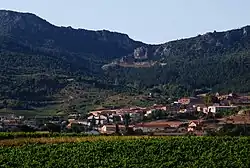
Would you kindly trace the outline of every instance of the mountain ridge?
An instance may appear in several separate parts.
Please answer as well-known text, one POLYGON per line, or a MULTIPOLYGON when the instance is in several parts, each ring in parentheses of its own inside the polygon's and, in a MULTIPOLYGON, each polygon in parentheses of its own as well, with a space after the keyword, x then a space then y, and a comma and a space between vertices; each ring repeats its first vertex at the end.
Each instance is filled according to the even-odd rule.
MULTIPOLYGON (((51 26, 53 26, 59 28, 66 28, 74 30, 84 30, 90 32, 103 32, 116 33, 130 37, 127 34, 115 31, 110 31, 105 29, 101 30, 92 30, 81 28, 73 28, 70 26, 62 26, 56 25, 37 15, 29 12, 21 12, 9 10, 0 9, 0 15, 1 13, 0 17, 4 16, 2 15, 8 16, 10 14, 14 15, 18 15, 21 16, 21 15, 25 16, 29 16, 34 17, 44 22, 45 23, 46 23, 51 26)), ((1 20, 3 20, 2 17, 1 20)))
POLYGON ((25 45, 35 45, 35 47, 48 47, 61 49, 66 50, 72 52, 81 52, 94 53, 97 47, 103 45, 102 49, 103 55, 100 51, 98 54, 103 56, 112 55, 109 57, 117 57, 116 54, 120 57, 120 52, 111 52, 116 46, 125 56, 128 52, 132 52, 134 48, 133 46, 140 46, 145 44, 130 39, 128 35, 120 33, 116 33, 105 30, 96 31, 81 29, 74 29, 67 27, 62 27, 56 26, 37 16, 33 14, 27 13, 20 13, 11 11, 7 11, 3 10, 5 11, 0 11, 0 23, 1 27, 0 34, 5 35, 9 35, 13 36, 18 43, 25 45), (104 42, 108 40, 110 42, 107 44, 104 42), (63 41, 69 41, 66 45, 63 41), (72 43, 75 45, 68 45, 72 43), (96 45, 93 48, 92 45, 96 45), (111 50, 110 52, 107 50, 111 50), (89 44, 94 43, 91 45, 89 44))
MULTIPOLYGON (((189 38, 167 42, 163 44, 147 44, 131 39, 128 35, 109 31, 97 31, 56 26, 33 14, 0 10, 0 102, 6 100, 10 101, 12 105, 21 106, 15 101, 23 103, 30 108, 41 106, 41 102, 63 102, 71 105, 77 102, 85 102, 80 106, 85 109, 89 104, 97 106, 100 102, 105 101, 110 93, 115 94, 119 93, 136 94, 148 93, 152 89, 158 89, 164 97, 176 97, 194 94, 196 89, 207 88, 212 88, 213 92, 217 91, 226 92, 232 91, 239 92, 250 92, 250 26, 246 26, 238 29, 220 32, 215 31, 189 38), (87 93, 91 94, 95 90, 96 97, 90 96, 85 97, 87 93), (73 101, 70 97, 76 97, 73 101)), ((65 109, 65 106, 59 108, 65 109)))

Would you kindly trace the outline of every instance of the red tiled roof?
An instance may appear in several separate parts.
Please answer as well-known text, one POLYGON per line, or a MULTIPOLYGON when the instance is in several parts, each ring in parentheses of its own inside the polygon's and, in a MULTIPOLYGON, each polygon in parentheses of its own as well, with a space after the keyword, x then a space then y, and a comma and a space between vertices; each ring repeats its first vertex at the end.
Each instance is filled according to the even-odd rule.
MULTIPOLYGON (((110 128, 115 128, 117 126, 114 124, 106 124, 108 125, 103 125, 110 128)), ((119 128, 125 128, 125 125, 118 125, 119 128)), ((131 128, 135 125, 129 125, 129 128, 131 128)))
POLYGON ((183 122, 177 121, 154 121, 152 122, 148 122, 136 124, 135 127, 176 127, 182 124, 183 124, 183 122))
POLYGON ((170 125, 165 123, 166 124, 149 124, 139 123, 141 124, 136 124, 135 127, 170 127, 170 125))

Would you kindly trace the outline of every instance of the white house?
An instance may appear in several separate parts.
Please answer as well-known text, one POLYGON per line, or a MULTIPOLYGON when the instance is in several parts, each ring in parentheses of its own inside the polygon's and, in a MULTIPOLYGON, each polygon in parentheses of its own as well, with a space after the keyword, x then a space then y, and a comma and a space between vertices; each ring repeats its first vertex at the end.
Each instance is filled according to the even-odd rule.
POLYGON ((213 113, 217 113, 221 111, 222 110, 228 110, 233 109, 238 107, 236 106, 209 106, 207 112, 208 113, 209 112, 213 113))
POLYGON ((206 107, 204 107, 202 111, 204 111, 202 112, 207 114, 208 112, 208 108, 206 107))
POLYGON ((216 113, 216 106, 210 106, 209 105, 208 110, 207 112, 216 113))
POLYGON ((202 123, 203 122, 197 121, 191 121, 188 126, 188 132, 192 132, 196 130, 196 129, 201 127, 202 123))
POLYGON ((92 115, 87 118, 90 123, 92 119, 93 121, 93 117, 95 119, 96 123, 96 125, 101 124, 102 125, 107 123, 108 121, 108 117, 103 115, 99 115, 95 116, 96 115, 92 115))

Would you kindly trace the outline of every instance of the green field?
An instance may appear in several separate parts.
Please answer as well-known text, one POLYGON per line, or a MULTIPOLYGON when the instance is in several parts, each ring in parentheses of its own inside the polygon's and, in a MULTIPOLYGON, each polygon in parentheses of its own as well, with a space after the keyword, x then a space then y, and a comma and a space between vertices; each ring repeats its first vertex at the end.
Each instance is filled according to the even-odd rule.
POLYGON ((248 168, 250 164, 249 156, 250 152, 250 138, 246 137, 239 137, 235 138, 227 137, 104 137, 101 136, 97 137, 71 137, 73 143, 57 143, 59 139, 65 138, 65 142, 69 142, 66 137, 48 138, 49 144, 39 144, 39 138, 37 138, 37 143, 33 144, 32 143, 20 146, 12 147, 0 147, 0 167, 62 167, 107 168, 111 167, 115 168, 130 167, 141 168, 189 167, 244 167, 248 168))

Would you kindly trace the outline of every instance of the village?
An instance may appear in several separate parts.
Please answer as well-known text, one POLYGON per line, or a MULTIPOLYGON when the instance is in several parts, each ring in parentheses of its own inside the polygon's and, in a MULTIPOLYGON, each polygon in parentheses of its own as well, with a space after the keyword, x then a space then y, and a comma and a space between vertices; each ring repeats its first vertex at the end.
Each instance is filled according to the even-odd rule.
POLYGON ((91 111, 87 114, 81 114, 73 113, 66 116, 37 116, 27 118, 23 116, 17 116, 13 114, 0 115, 0 132, 33 132, 37 131, 60 132, 72 132, 89 134, 94 135, 165 135, 169 136, 186 135, 211 135, 222 131, 220 130, 231 129, 226 133, 235 131, 241 134, 247 134, 246 129, 250 124, 250 111, 248 107, 250 104, 250 96, 237 94, 220 95, 219 93, 212 95, 198 95, 194 97, 185 97, 172 102, 171 104, 163 105, 156 104, 149 107, 135 107, 112 109, 99 109, 95 111, 91 111))

